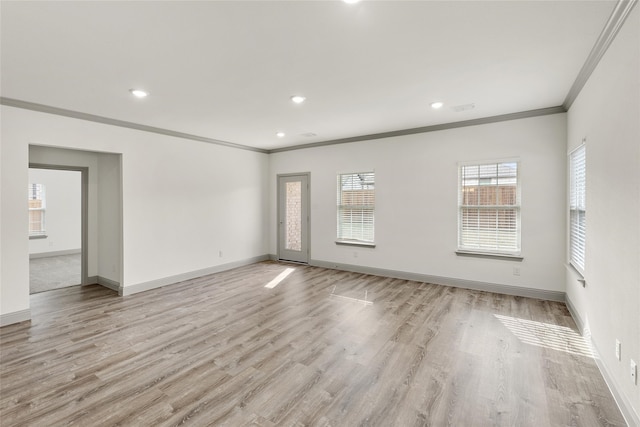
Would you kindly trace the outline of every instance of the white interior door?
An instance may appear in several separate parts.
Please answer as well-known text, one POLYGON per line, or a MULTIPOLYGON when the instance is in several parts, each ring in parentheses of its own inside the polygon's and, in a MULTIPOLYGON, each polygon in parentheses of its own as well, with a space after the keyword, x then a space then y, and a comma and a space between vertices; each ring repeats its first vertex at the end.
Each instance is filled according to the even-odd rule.
POLYGON ((294 175, 278 175, 278 259, 306 263, 309 263, 309 174, 298 174, 294 175))

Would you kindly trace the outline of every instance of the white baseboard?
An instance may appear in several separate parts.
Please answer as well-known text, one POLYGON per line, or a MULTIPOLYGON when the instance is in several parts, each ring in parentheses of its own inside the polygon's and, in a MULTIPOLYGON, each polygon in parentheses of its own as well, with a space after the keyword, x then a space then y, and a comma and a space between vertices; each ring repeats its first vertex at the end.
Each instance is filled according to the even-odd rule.
POLYGON ((163 278, 122 287, 119 287, 118 291, 121 296, 125 296, 180 282, 208 275, 259 262, 264 261, 269 259, 269 255, 263 255, 255 257, 203 269, 179 274, 163 278))
POLYGON ((25 321, 31 320, 31 314, 30 309, 22 310, 5 314, 0 315, 0 327, 22 322, 25 321))
POLYGON ((594 355, 594 359, 604 379, 629 427, 640 427, 640 418, 634 409, 631 403, 624 395, 619 392, 620 388, 614 378, 610 373, 600 357, 600 354, 593 340, 589 340, 594 355))
POLYGON ((437 276, 371 267, 337 263, 318 260, 311 260, 310 265, 320 267, 354 272, 379 276, 389 277, 454 287, 525 297, 552 301, 565 302, 565 292, 522 287, 460 279, 437 276))
POLYGON ((586 329, 586 325, 573 304, 568 295, 566 295, 565 299, 565 303, 571 316, 576 324, 577 327, 581 334, 581 335, 585 336, 585 332, 590 337, 590 333, 586 329))
POLYGON ((99 276, 90 276, 87 280, 87 284, 97 284, 112 290, 119 292, 120 290, 120 283, 107 278, 99 276))
POLYGON ((602 361, 599 350, 592 338, 590 331, 586 331, 586 325, 567 294, 566 301, 566 305, 580 332, 585 337, 591 348, 597 366, 616 402, 626 422, 629 427, 640 427, 640 417, 629 400, 624 395, 619 392, 620 388, 617 382, 610 373, 606 366, 602 361))
POLYGON ((102 286, 108 288, 117 292, 120 292, 121 287, 119 282, 99 276, 97 278, 97 283, 102 286))
POLYGON ((29 254, 29 259, 46 258, 51 257, 68 255, 81 254, 81 250, 79 247, 78 249, 74 249, 55 251, 29 254))

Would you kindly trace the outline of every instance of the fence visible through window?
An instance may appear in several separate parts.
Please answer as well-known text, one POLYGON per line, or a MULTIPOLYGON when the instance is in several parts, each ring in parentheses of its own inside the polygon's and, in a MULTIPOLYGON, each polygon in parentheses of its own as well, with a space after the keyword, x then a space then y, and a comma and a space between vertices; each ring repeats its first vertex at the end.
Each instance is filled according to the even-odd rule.
POLYGON ((375 174, 372 172, 364 173, 342 174, 338 176, 338 198, 337 237, 341 240, 374 243, 375 217, 375 174))
POLYGON ((465 165, 460 167, 460 191, 459 248, 465 250, 471 250, 506 253, 518 253, 520 249, 520 214, 518 180, 518 162, 513 162, 472 165, 465 165))
POLYGON ((43 184, 32 183, 28 187, 28 200, 29 222, 29 236, 38 236, 45 235, 46 232, 45 227, 45 188, 43 184))

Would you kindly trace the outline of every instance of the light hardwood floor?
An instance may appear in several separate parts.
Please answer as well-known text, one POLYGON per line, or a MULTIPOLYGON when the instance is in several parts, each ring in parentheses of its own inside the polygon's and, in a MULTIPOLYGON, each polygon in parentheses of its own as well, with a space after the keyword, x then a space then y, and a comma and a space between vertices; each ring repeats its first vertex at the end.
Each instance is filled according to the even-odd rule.
POLYGON ((116 425, 139 426, 205 425, 320 426, 624 426, 624 421, 564 304, 298 265, 265 262, 122 298, 99 285, 65 288, 31 296, 32 321, 1 328, 0 422, 1 426, 116 425), (295 269, 273 289, 264 286, 289 267, 295 269))

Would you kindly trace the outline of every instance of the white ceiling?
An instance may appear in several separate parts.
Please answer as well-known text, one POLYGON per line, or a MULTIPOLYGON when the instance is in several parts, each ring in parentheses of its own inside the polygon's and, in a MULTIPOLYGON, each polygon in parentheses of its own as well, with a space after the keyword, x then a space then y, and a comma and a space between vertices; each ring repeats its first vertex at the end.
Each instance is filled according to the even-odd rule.
POLYGON ((369 1, 351 5, 338 1, 262 1, 12 2, 1 2, 1 96, 259 148, 268 149, 474 119, 561 105, 617 3, 610 1, 369 1), (128 89, 141 87, 151 93, 145 100, 134 99, 128 89), (291 103, 289 97, 301 93, 308 98, 302 106, 291 103), (452 106, 475 103, 473 110, 454 112, 452 106), (428 104, 436 100, 446 103, 441 110, 432 110, 428 104), (277 131, 287 132, 284 138, 275 137, 277 131), (302 136, 310 131, 318 136, 302 136))

